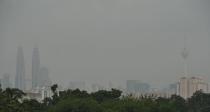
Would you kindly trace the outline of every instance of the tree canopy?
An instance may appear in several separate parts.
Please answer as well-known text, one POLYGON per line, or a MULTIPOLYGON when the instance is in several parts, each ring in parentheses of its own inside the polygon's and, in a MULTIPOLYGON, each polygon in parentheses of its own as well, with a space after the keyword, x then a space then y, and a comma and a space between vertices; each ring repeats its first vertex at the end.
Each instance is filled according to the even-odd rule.
POLYGON ((158 97, 160 98, 149 97, 145 95, 138 98, 134 98, 130 96, 122 96, 122 92, 119 90, 113 89, 109 91, 104 90, 100 90, 96 92, 92 93, 88 93, 87 91, 82 91, 78 89, 74 90, 69 90, 61 91, 58 93, 57 89, 58 85, 53 85, 51 88, 54 95, 50 98, 46 98, 41 103, 34 99, 23 99, 26 94, 22 91, 14 88, 8 88, 5 90, 0 89, 0 112, 210 112, 210 94, 203 93, 200 91, 196 92, 192 97, 186 100, 179 96, 173 94, 170 98, 166 98, 158 97))

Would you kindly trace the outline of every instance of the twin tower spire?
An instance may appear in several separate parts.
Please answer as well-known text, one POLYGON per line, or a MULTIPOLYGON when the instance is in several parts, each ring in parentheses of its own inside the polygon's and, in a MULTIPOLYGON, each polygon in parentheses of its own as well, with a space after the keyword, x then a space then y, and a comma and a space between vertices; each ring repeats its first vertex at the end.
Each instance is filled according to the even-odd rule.
MULTIPOLYGON (((17 57, 16 70, 15 87, 21 90, 25 90, 26 88, 25 71, 24 56, 23 49, 20 45, 17 50, 17 57)), ((35 87, 39 87, 42 82, 41 81, 42 76, 39 76, 43 74, 40 74, 40 60, 39 51, 38 47, 36 47, 33 49, 32 60, 32 89, 37 88, 35 87)))

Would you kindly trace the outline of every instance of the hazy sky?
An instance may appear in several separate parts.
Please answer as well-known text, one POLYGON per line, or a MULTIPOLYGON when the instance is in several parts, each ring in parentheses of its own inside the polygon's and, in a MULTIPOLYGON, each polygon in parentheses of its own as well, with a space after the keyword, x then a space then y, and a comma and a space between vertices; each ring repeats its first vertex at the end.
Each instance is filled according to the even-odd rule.
POLYGON ((209 23, 210 19, 210 15, 209 0, 0 0, 0 74, 10 73, 14 80, 16 61, 16 54, 17 46, 23 45, 26 67, 27 79, 31 79, 31 72, 32 50, 34 46, 39 46, 40 51, 41 65, 49 68, 51 80, 60 84, 68 85, 69 81, 85 81, 89 83, 104 83, 111 81, 117 85, 123 84, 128 79, 134 79, 149 83, 157 87, 169 84, 178 80, 182 75, 184 66, 183 61, 180 55, 184 45, 184 37, 188 38, 187 46, 190 52, 189 63, 189 69, 191 74, 199 74, 205 77, 210 81, 210 27, 209 23))

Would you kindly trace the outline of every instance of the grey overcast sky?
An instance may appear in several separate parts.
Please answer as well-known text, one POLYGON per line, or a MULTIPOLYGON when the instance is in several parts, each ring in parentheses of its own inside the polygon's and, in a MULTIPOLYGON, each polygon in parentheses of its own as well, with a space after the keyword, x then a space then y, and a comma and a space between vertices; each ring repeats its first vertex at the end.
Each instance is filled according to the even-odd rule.
POLYGON ((31 79, 31 62, 32 50, 34 46, 39 46, 40 51, 41 65, 49 68, 50 72, 50 76, 54 83, 57 83, 68 86, 69 81, 85 81, 89 83, 104 83, 111 81, 117 85, 123 85, 127 79, 134 79, 149 83, 153 86, 158 87, 166 85, 177 81, 182 76, 184 65, 180 54, 183 48, 184 42, 184 37, 188 38, 187 46, 190 52, 189 61, 189 70, 192 75, 198 74, 210 81, 210 27, 210 15, 209 0, 0 0, 0 72, 1 76, 5 73, 10 73, 14 81, 16 62, 16 54, 17 46, 22 45, 24 50, 25 61, 26 67, 27 79, 31 79))

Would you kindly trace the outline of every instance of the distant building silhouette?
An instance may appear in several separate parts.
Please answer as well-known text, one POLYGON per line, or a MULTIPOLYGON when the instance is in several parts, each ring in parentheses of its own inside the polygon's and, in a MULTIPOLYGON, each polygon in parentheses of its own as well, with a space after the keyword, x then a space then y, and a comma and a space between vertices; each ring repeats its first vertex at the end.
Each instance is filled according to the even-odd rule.
POLYGON ((188 60, 190 53, 189 55, 189 50, 187 48, 187 37, 184 37, 184 46, 183 50, 181 54, 182 57, 184 62, 184 77, 180 78, 180 79, 177 85, 177 94, 186 99, 192 96, 193 96, 193 95, 196 91, 200 91, 200 90, 204 92, 207 92, 208 90, 208 84, 206 83, 205 82, 203 78, 197 77, 188 77, 190 76, 189 72, 188 68, 189 70, 188 60))
POLYGON ((2 89, 10 88, 11 86, 10 79, 10 75, 6 73, 3 75, 2 82, 2 89))
POLYGON ((168 90, 169 94, 173 95, 177 94, 177 83, 173 83, 175 84, 170 84, 169 87, 169 92, 168 90))
POLYGON ((41 78, 39 74, 40 68, 40 59, 39 54, 39 50, 37 47, 33 49, 32 60, 32 87, 33 89, 39 86, 39 82, 42 82, 40 81, 41 79, 41 78))
POLYGON ((69 89, 73 89, 72 90, 76 89, 85 90, 86 89, 86 85, 85 82, 81 81, 72 81, 70 82, 69 83, 69 89))
POLYGON ((49 77, 49 73, 48 68, 44 67, 41 67, 39 73, 40 78, 38 79, 40 79, 38 83, 38 84, 40 87, 51 86, 51 81, 49 77))
POLYGON ((24 57, 23 50, 21 46, 19 46, 17 50, 17 56, 16 71, 15 86, 17 88, 21 90, 25 90, 25 70, 24 57))
POLYGON ((142 83, 141 81, 137 80, 127 80, 126 87, 127 85, 127 92, 130 93, 147 93, 149 90, 150 89, 150 85, 146 83, 142 83))

